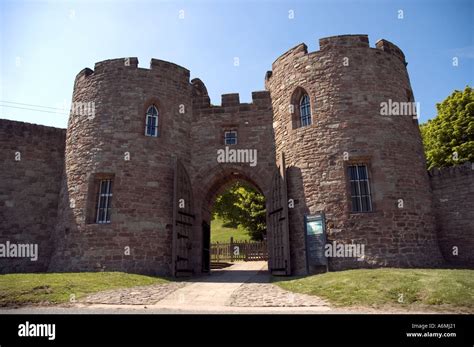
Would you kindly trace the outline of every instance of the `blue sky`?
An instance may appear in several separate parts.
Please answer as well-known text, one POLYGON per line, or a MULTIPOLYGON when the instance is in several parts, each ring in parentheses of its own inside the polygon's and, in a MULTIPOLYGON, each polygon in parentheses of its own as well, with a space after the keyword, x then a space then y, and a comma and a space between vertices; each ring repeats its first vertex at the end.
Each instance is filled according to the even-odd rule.
POLYGON ((187 1, 0 1, 0 118, 10 119, 65 128, 75 75, 85 67, 93 68, 95 62, 118 57, 138 57, 140 67, 148 67, 151 57, 174 62, 191 70, 191 78, 198 77, 205 83, 214 104, 220 104, 220 94, 238 92, 242 102, 251 102, 251 91, 264 90, 264 75, 277 57, 302 41, 313 51, 319 49, 318 38, 344 34, 368 34, 371 47, 382 37, 398 45, 405 53, 415 98, 421 105, 421 123, 436 115, 435 105, 455 90, 473 84, 474 70, 474 1, 465 0, 419 1, 187 1), (240 66, 234 66, 234 56, 239 58, 240 66), (453 66, 453 57, 458 57, 458 66, 453 66), (24 108, 30 108, 57 113, 34 111, 24 108), (403 10, 403 19, 398 18, 399 10, 403 10), (21 104, 45 106, 40 108, 21 104), (288 18, 291 10, 295 18, 288 18))

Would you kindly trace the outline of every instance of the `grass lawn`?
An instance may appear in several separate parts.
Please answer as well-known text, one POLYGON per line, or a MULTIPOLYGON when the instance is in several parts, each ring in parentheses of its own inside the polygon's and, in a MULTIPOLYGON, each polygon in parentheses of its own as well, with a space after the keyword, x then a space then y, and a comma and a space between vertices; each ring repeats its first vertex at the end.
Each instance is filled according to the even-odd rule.
POLYGON ((220 218, 216 217, 211 222, 211 242, 219 242, 221 243, 230 242, 230 237, 233 237, 235 241, 243 241, 247 240, 250 241, 250 237, 244 229, 240 225, 236 228, 228 227, 223 225, 224 223, 220 218))
POLYGON ((71 294, 76 300, 88 294, 104 290, 137 286, 148 285, 168 282, 168 280, 162 278, 117 272, 85 272, 83 273, 55 273, 21 274, 8 274, 0 275, 0 306, 21 305, 39 303, 65 303, 71 301, 71 294))
POLYGON ((315 295, 326 299, 335 306, 355 306, 379 308, 388 307, 407 309, 426 309, 440 311, 474 312, 474 270, 428 269, 404 269, 385 268, 381 269, 363 269, 332 272, 304 277, 290 278, 274 277, 272 281, 284 289, 300 293, 315 295))

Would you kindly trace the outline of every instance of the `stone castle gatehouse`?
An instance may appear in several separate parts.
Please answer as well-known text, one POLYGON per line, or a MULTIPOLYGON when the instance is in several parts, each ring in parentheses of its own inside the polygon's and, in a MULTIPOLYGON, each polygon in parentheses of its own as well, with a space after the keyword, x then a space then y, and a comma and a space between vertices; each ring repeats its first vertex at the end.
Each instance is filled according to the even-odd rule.
POLYGON ((149 69, 139 68, 137 58, 114 59, 96 63, 93 71, 86 67, 75 78, 72 107, 67 130, 0 120, 1 167, 0 172, 0 242, 34 243, 39 245, 39 260, 0 258, 0 272, 31 271, 120 271, 166 275, 196 274, 207 270, 204 250, 214 197, 235 181, 244 180, 263 193, 267 202, 267 235, 269 247, 269 269, 275 274, 302 274, 315 271, 318 265, 309 256, 313 247, 308 226, 314 216, 326 232, 326 243, 364 245, 364 257, 332 257, 327 260, 329 270, 382 266, 405 267, 435 267, 446 263, 473 264, 473 197, 474 176, 470 166, 427 172, 417 118, 412 115, 385 115, 380 112, 382 103, 414 103, 404 54, 396 45, 381 39, 371 48, 367 35, 345 35, 320 39, 320 51, 308 52, 305 44, 298 45, 277 58, 265 76, 265 91, 252 92, 252 103, 240 103, 238 94, 223 94, 220 106, 212 105, 204 83, 198 78, 190 80, 189 70, 173 63, 152 59, 149 69), (459 254, 453 257, 451 248, 459 247, 459 254), (457 219, 452 217, 453 208, 457 208, 457 219), (449 204, 439 203, 448 198, 449 204))

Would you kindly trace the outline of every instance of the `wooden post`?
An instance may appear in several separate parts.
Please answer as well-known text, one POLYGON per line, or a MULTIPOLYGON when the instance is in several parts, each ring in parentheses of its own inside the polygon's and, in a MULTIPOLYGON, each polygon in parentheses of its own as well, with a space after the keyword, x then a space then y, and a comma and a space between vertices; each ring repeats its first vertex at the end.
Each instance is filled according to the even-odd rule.
POLYGON ((249 251, 248 247, 247 240, 245 240, 245 247, 244 245, 245 250, 244 261, 247 261, 248 259, 248 249, 249 251))

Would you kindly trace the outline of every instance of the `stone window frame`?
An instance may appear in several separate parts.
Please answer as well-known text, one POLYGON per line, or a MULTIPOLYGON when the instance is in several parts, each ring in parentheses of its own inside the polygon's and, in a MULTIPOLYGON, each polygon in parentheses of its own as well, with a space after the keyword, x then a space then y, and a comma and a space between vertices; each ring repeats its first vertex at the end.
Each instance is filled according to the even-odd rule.
POLYGON ((94 173, 90 175, 88 185, 87 205, 86 216, 86 224, 103 225, 109 225, 112 223, 112 219, 114 212, 112 202, 110 204, 110 214, 108 222, 98 223, 97 220, 98 216, 99 198, 101 183, 102 181, 109 180, 113 183, 112 188, 112 196, 116 202, 116 197, 113 192, 116 190, 116 182, 114 173, 94 173))
POLYGON ((97 198, 96 196, 97 203, 96 216, 96 221, 95 219, 96 224, 111 224, 111 217, 110 217, 112 205, 113 191, 113 180, 109 178, 110 179, 101 179, 99 182, 99 190, 97 198), (101 207, 102 204, 105 207, 101 207))
POLYGON ((299 105, 300 115, 300 119, 301 127, 308 126, 312 124, 312 120, 311 107, 310 99, 308 94, 303 94, 301 98, 300 99, 299 105))
POLYGON ((350 159, 344 162, 344 176, 346 179, 347 210, 349 214, 358 215, 364 215, 373 213, 377 211, 376 204, 374 196, 373 181, 373 170, 371 165, 371 161, 370 157, 362 156, 350 159), (367 177, 369 193, 371 208, 371 210, 367 211, 357 211, 353 210, 352 205, 352 194, 351 179, 348 171, 350 166, 354 166, 355 165, 365 165, 367 172, 367 177))
POLYGON ((228 146, 233 145, 237 145, 238 143, 238 133, 237 129, 227 129, 225 130, 224 131, 224 145, 228 146), (226 135, 231 133, 235 133, 235 137, 230 138, 233 139, 235 139, 235 143, 227 143, 227 139, 228 139, 226 135))
POLYGON ((290 107, 291 121, 292 129, 305 128, 311 126, 313 123, 313 102, 311 96, 304 87, 299 86, 295 88, 292 94, 290 102, 290 107), (309 123, 305 125, 302 124, 301 111, 301 103, 305 95, 307 95, 309 100, 309 123))
MULTIPOLYGON (((143 126, 141 130, 145 137, 158 139, 162 137, 164 128, 163 126, 164 122, 164 118, 166 117, 165 112, 164 113, 165 108, 162 102, 158 98, 154 97, 146 100, 140 110, 141 117, 145 117, 145 128, 143 133, 143 126), (147 111, 151 106, 155 106, 157 110, 158 114, 158 121, 156 126, 157 128, 157 136, 151 136, 146 134, 147 120, 147 111)), ((143 118, 141 118, 141 119, 143 123, 143 118)))
POLYGON ((159 124, 160 114, 158 109, 155 104, 151 104, 153 105, 148 106, 145 116, 145 136, 154 137, 158 137, 159 131, 159 124), (149 120, 154 118, 156 119, 154 127, 154 133, 152 134, 148 133, 150 129, 149 120), (153 111, 153 110, 156 111, 156 116, 153 111))

